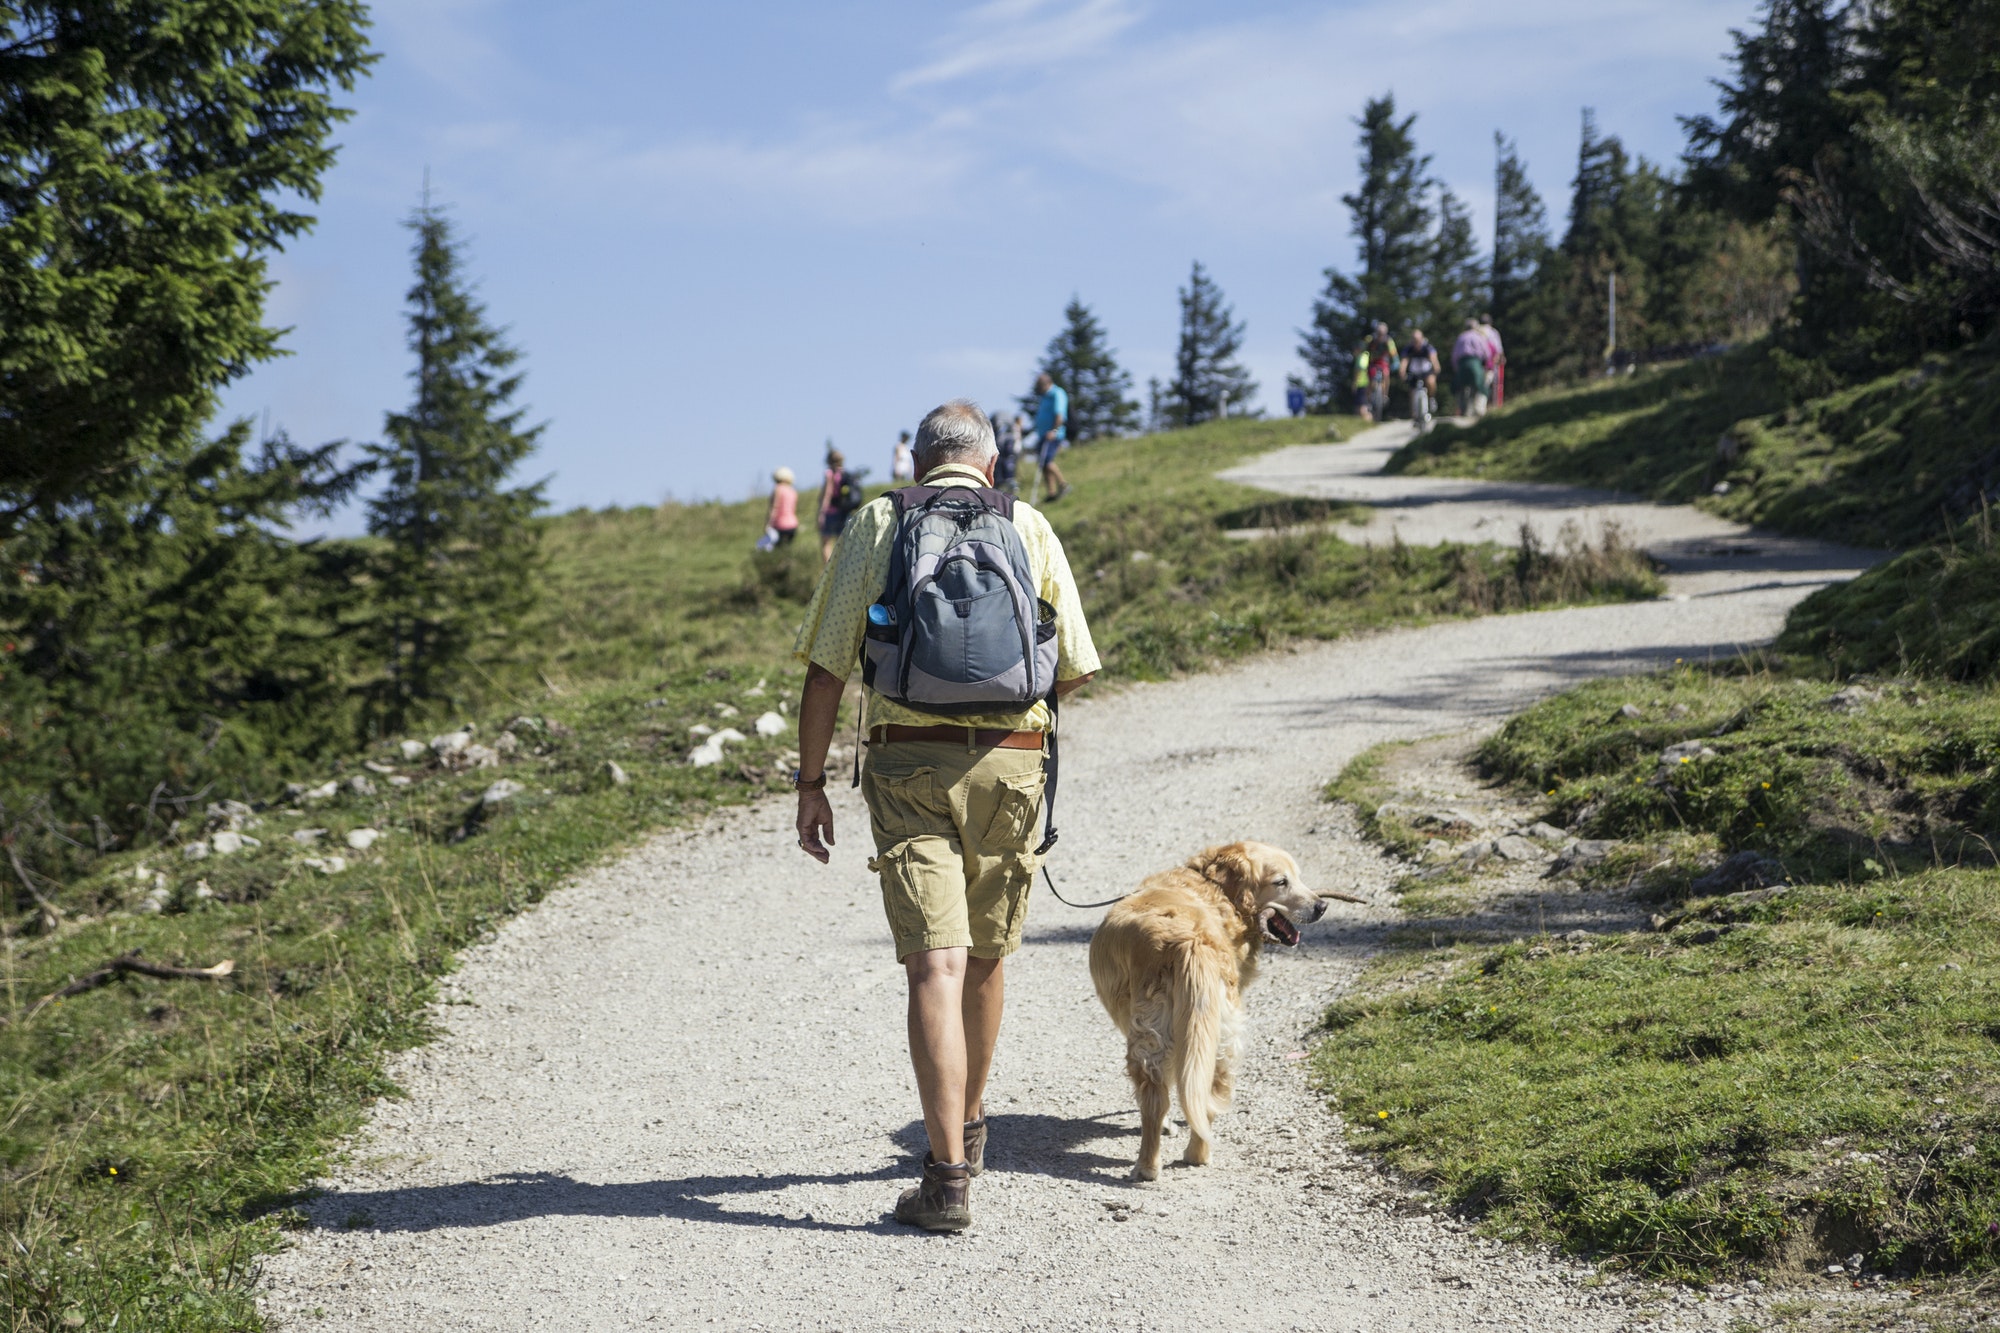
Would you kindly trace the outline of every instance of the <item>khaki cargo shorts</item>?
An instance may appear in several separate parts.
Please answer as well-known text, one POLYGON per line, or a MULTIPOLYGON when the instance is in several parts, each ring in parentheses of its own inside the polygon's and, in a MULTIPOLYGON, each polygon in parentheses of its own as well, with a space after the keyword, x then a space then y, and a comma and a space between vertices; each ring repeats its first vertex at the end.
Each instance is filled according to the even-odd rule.
POLYGON ((1014 952, 1020 945, 1040 837, 1038 818, 1044 777, 1041 751, 999 748, 969 750, 958 742, 916 741, 869 746, 862 786, 878 856, 869 866, 878 872, 899 962, 915 951, 966 946, 974 957, 997 959, 1014 952))

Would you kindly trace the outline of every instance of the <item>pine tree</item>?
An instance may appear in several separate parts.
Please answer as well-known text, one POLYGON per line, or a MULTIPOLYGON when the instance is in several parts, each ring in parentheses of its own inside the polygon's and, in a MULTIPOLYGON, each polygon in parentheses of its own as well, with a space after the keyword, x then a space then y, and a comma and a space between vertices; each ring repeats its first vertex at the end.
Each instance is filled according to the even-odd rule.
POLYGON ((1309 410, 1325 413, 1348 403, 1354 352, 1376 319, 1400 333, 1421 316, 1434 273, 1438 245, 1430 230, 1434 216, 1428 204, 1430 158, 1417 152, 1413 132, 1415 114, 1397 121, 1393 95, 1369 100, 1358 120, 1361 182, 1357 191, 1342 198, 1351 215, 1351 233, 1359 243, 1360 273, 1351 277, 1331 267, 1325 271, 1326 286, 1314 304, 1311 325, 1300 332, 1299 354, 1308 368, 1307 391, 1309 410))
POLYGON ((1448 344, 1467 318, 1481 313, 1488 302, 1487 269, 1481 255, 1468 210, 1449 189, 1440 190, 1436 232, 1433 238, 1430 266, 1421 311, 1412 317, 1412 323, 1420 323, 1434 341, 1441 338, 1448 344))
POLYGON ((1525 315, 1537 277, 1552 248, 1544 202, 1532 186, 1514 143, 1495 131, 1496 170, 1495 175, 1496 210, 1491 275, 1492 306, 1497 325, 1519 324, 1525 315))
MULTIPOLYGON (((1068 394, 1067 438, 1074 444, 1124 434, 1138 428, 1140 404, 1131 397, 1132 377, 1118 363, 1093 312, 1074 295, 1064 310, 1065 327, 1049 341, 1037 371, 1046 374, 1068 394)), ((1032 390, 1018 399, 1023 411, 1032 417, 1040 398, 1032 390)))
POLYGON ((365 5, 347 0, 178 0, 173 4, 26 2, 0 5, 0 235, 0 705, 0 839, 32 874, 66 876, 97 849, 160 835, 197 791, 245 799, 266 793, 296 756, 354 741, 337 605, 355 590, 331 544, 290 541, 289 524, 341 501, 357 479, 333 447, 295 448, 280 434, 256 446, 247 420, 211 427, 221 390, 279 352, 280 331, 264 323, 269 251, 312 227, 308 207, 335 155, 332 131, 350 113, 335 102, 368 69, 365 5))
POLYGON ((352 113, 333 102, 367 70, 366 7, 357 0, 178 0, 174 5, 28 2, 1 5, 0 192, 0 469, 0 540, 37 511, 53 517, 102 488, 122 493, 130 471, 197 450, 221 389, 279 353, 279 331, 263 324, 267 253, 312 225, 298 203, 319 198, 319 179, 334 161, 333 127, 352 113))
POLYGON ((535 602, 540 568, 538 530, 531 521, 541 502, 542 483, 508 488, 507 477, 533 450, 542 427, 522 428, 525 409, 509 405, 523 378, 514 368, 520 356, 490 324, 461 274, 462 256, 449 221, 427 200, 407 224, 414 233, 417 280, 408 295, 410 349, 417 355, 415 400, 408 411, 387 416, 384 442, 368 450, 389 481, 369 506, 370 532, 387 543, 379 578, 388 671, 383 687, 385 718, 400 728, 426 704, 458 699, 495 639, 517 622, 535 602))
POLYGON ((1562 243, 1564 290, 1557 366, 1565 373, 1590 373, 1602 366, 1609 347, 1609 287, 1616 283, 1618 318, 1617 340, 1620 350, 1644 348, 1650 340, 1647 316, 1655 275, 1660 265, 1666 216, 1676 206, 1670 179, 1643 158, 1633 165, 1617 135, 1600 135, 1593 110, 1585 109, 1568 228, 1562 243))
POLYGON ((1560 314, 1560 293, 1566 289, 1565 270, 1550 235, 1544 202, 1533 187, 1513 142, 1496 131, 1495 222, 1490 278, 1492 298, 1491 312, 1507 348, 1509 384, 1526 386, 1547 375, 1562 356, 1555 342, 1555 328, 1560 314))
POLYGON ((1245 324, 1233 321, 1234 311, 1198 260, 1192 266, 1189 287, 1180 289, 1181 323, 1175 377, 1167 387, 1165 411, 1174 426, 1183 427, 1226 416, 1251 415, 1249 404, 1258 387, 1236 359, 1242 340, 1245 324))
POLYGON ((1778 213, 1788 178, 1812 175, 1823 152, 1832 145, 1838 152, 1853 142, 1858 118, 1843 95, 1857 75, 1856 24, 1863 10, 1849 0, 1766 0, 1757 32, 1734 31, 1736 79, 1719 83, 1721 120, 1706 115, 1682 119, 1688 138, 1688 185, 1697 198, 1750 224, 1763 223, 1778 213))

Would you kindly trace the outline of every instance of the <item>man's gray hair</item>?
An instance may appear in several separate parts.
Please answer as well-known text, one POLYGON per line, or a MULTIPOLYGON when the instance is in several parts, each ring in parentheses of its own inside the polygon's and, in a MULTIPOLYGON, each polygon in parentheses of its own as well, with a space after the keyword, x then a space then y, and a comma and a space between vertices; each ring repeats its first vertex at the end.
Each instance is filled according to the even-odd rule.
POLYGON ((940 405, 923 418, 916 433, 913 453, 919 480, 932 469, 947 463, 962 463, 983 469, 997 454, 995 436, 988 416, 977 404, 965 399, 955 399, 940 405))

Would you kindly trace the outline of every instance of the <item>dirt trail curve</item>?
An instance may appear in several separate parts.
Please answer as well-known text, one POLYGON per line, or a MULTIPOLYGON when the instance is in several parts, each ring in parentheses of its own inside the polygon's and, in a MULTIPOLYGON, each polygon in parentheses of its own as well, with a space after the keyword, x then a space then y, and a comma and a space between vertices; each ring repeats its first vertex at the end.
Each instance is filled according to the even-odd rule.
MULTIPOLYGON (((1096 917, 1037 894, 1025 947, 1009 967, 1010 1009, 992 1086, 990 1171, 974 1186, 976 1228, 960 1238, 925 1238, 889 1224, 885 1214, 922 1144, 904 1044, 900 975, 887 945, 858 798, 835 784, 839 842, 831 868, 813 867, 792 847, 787 802, 768 802, 653 841, 565 888, 467 955, 440 1014, 447 1035, 394 1068, 409 1098, 382 1103, 348 1167, 308 1209, 316 1225, 266 1268, 262 1306, 279 1329, 450 1330, 677 1328, 895 1330, 1086 1328, 1386 1330, 1716 1328, 1747 1311, 1638 1286, 1591 1288, 1578 1266, 1481 1242, 1390 1192, 1366 1163, 1346 1153, 1290 1055, 1393 918, 1379 859, 1316 791, 1366 745, 1480 724, 1579 679, 1729 651, 1769 638, 1799 595, 1862 564, 1852 552, 1754 539, 1692 511, 1645 508, 1662 541, 1687 542, 1676 600, 1489 618, 1305 648, 1181 682, 1137 687, 1066 710, 1061 845, 1051 868, 1073 896, 1104 897, 1208 843, 1255 835, 1293 849, 1313 883, 1368 893, 1382 908, 1336 907, 1296 951, 1274 957, 1249 997, 1251 1028, 1237 1109, 1223 1121, 1214 1164, 1141 1187, 1126 1180, 1138 1132, 1117 1038, 1090 990, 1084 950, 1096 917), (1703 543, 1759 547, 1769 555, 1702 556, 1703 543)), ((1234 474, 1277 490, 1362 497, 1405 524, 1406 541, 1510 535, 1520 515, 1575 510, 1575 492, 1366 476, 1402 435, 1386 425, 1351 445, 1281 451, 1234 474)))

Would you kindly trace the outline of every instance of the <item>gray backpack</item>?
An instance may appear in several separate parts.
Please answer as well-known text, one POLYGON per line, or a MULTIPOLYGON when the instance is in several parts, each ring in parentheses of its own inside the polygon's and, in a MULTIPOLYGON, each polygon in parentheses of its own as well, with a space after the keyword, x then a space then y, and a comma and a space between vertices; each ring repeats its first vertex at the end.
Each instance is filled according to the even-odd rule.
POLYGON ((952 716, 1022 710, 1053 693, 1058 658, 1054 608, 1041 599, 1013 517, 1013 498, 990 488, 910 486, 887 492, 897 510, 898 524, 889 576, 880 600, 870 607, 862 654, 864 682, 877 693, 922 711, 952 716))

